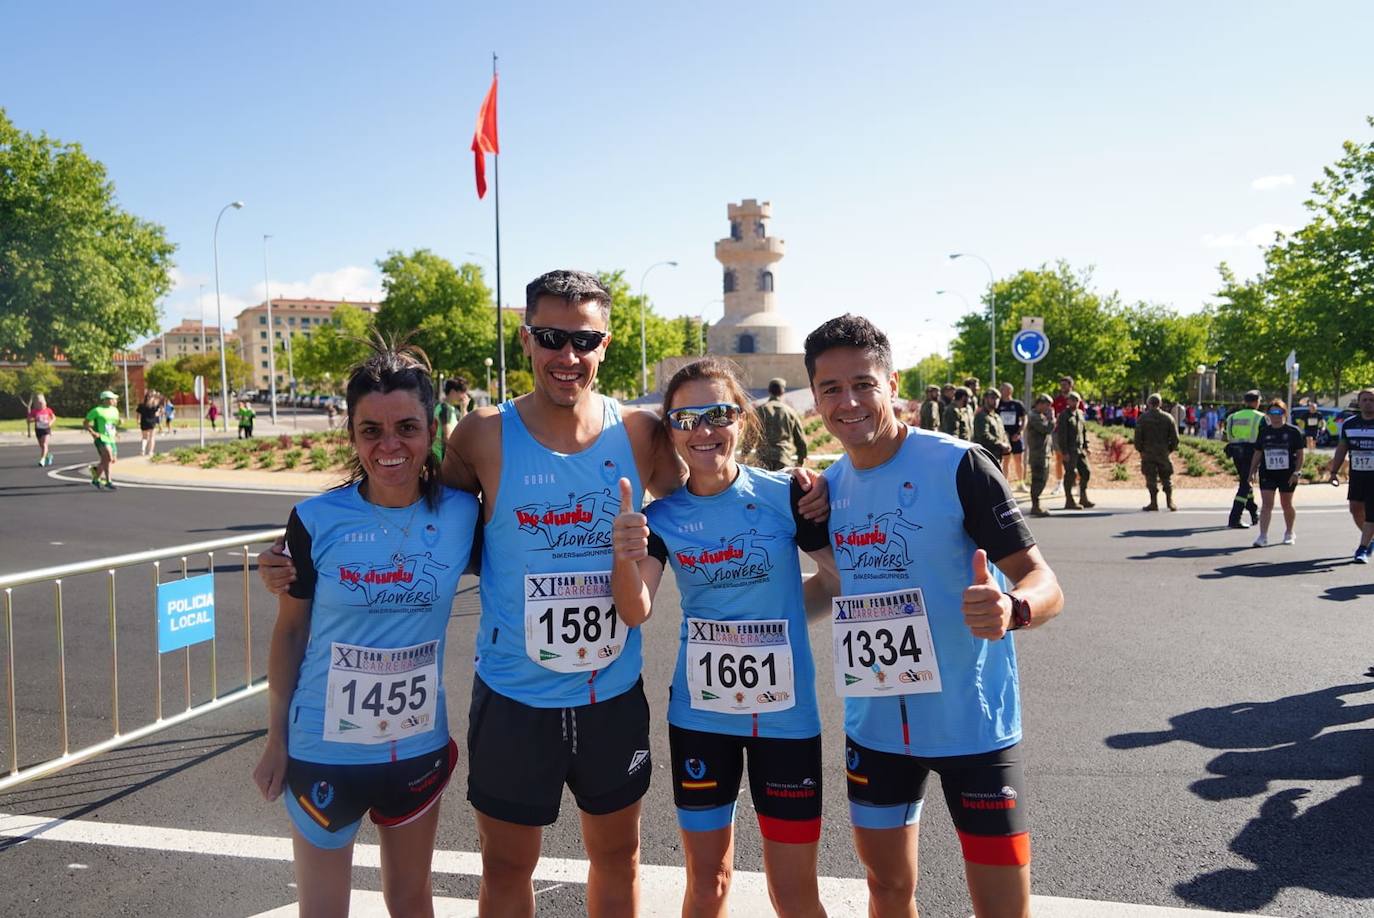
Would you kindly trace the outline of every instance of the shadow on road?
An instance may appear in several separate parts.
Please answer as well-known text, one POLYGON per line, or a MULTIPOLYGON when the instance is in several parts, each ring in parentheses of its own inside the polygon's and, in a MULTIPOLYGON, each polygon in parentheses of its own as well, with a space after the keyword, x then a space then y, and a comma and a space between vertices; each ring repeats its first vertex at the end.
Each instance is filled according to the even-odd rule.
POLYGON ((1144 529, 1126 530, 1116 534, 1114 538, 1184 538, 1194 535, 1225 530, 1227 527, 1223 525, 1198 527, 1163 529, 1144 529))
POLYGON ((1152 560, 1166 558, 1178 560, 1186 560, 1228 556, 1249 549, 1249 545, 1234 545, 1236 546, 1190 548, 1184 547, 1159 550, 1150 552, 1143 555, 1131 556, 1127 560, 1152 560))
POLYGON ((1258 561, 1220 567, 1211 572, 1198 575, 1199 579, 1210 580, 1223 579, 1231 577, 1244 577, 1263 578, 1310 575, 1317 573, 1328 573, 1334 570, 1336 564, 1343 561, 1343 557, 1269 563, 1258 561))
MULTIPOLYGON (((51 777, 39 780, 0 797, 0 811, 24 815, 39 815, 65 819, 78 819, 110 804, 260 738, 266 732, 257 730, 221 734, 191 739, 165 740, 129 746, 103 755, 51 777)), ((24 842, 23 838, 0 838, 0 854, 24 842)))
POLYGON ((1368 595, 1374 595, 1374 583, 1371 584, 1331 587, 1326 590, 1319 598, 1330 601, 1347 602, 1368 595))
POLYGON ((1374 898, 1374 780, 1368 764, 1374 760, 1374 729, 1328 730, 1374 719, 1374 706, 1369 695, 1347 699, 1374 690, 1374 681, 1339 686, 1265 702, 1255 702, 1200 709, 1170 718, 1170 730, 1115 735, 1104 740, 1111 749, 1128 750, 1178 741, 1224 751, 1207 764, 1209 776, 1189 786, 1203 800, 1218 801, 1264 796, 1274 781, 1311 782, 1361 780, 1303 810, 1298 803, 1313 793, 1313 788, 1284 788, 1262 800, 1257 815, 1238 832, 1229 849, 1254 864, 1252 868, 1226 868, 1204 873, 1174 887, 1177 894, 1191 904, 1219 910, 1252 910, 1266 906, 1285 888, 1298 887, 1348 899, 1374 898))

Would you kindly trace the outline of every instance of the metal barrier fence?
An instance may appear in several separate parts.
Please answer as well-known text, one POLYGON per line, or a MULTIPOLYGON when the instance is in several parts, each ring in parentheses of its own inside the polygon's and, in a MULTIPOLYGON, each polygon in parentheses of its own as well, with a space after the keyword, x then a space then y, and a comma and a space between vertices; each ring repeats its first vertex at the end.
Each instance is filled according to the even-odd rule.
MULTIPOLYGON (((272 528, 244 535, 42 569, 28 573, 0 576, 0 588, 3 592, 7 666, 6 686, 9 736, 9 776, 0 779, 0 792, 82 762, 97 755, 255 695, 267 687, 266 678, 253 682, 252 627, 250 609, 250 546, 274 541, 285 530, 272 528), (190 647, 181 650, 185 657, 185 711, 163 717, 162 654, 155 650, 157 691, 154 721, 125 733, 121 733, 116 571, 151 564, 153 593, 162 582, 162 561, 179 559, 181 578, 187 578, 188 558, 205 553, 209 570, 213 573, 215 550, 242 548, 243 558, 242 575, 245 654, 244 687, 227 695, 219 696, 216 641, 210 640, 211 701, 192 707, 190 647), (107 582, 110 653, 110 699, 113 736, 72 752, 69 744, 63 580, 76 575, 105 572, 107 582), (61 756, 19 770, 19 764, 14 612, 14 588, 51 581, 57 651, 56 680, 61 756)), ((159 628, 156 614, 149 619, 154 639, 159 628)))

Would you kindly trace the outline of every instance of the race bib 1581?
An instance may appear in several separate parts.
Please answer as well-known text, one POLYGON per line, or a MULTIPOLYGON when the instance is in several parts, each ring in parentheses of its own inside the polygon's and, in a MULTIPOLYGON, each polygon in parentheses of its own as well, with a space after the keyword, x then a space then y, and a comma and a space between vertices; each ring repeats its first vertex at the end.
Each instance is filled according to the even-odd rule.
POLYGON ((605 668, 617 659, 624 647, 628 629, 618 620, 611 596, 609 571, 527 574, 524 578, 526 652, 529 659, 550 670, 565 673, 582 672, 605 668))

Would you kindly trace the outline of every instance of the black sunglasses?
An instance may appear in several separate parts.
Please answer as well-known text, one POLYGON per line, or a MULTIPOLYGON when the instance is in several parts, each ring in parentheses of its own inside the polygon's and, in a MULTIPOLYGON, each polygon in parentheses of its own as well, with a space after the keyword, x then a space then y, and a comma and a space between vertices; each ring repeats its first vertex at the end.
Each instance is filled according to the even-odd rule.
POLYGON ((586 330, 569 331, 557 328, 525 325, 525 329, 541 347, 551 350, 562 350, 571 339, 574 350, 580 353, 586 353, 596 349, 610 334, 606 332, 586 330))

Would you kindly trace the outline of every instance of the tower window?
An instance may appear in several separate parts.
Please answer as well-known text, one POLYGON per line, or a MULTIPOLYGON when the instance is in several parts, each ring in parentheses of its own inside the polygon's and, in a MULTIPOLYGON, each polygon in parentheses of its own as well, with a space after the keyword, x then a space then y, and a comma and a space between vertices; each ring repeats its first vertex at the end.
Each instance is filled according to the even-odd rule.
POLYGON ((723 276, 723 292, 727 294, 732 293, 736 291, 736 277, 734 269, 726 269, 723 276))
POLYGON ((772 292, 774 289, 774 281, 772 271, 764 270, 760 270, 758 278, 758 289, 763 292, 772 292))
POLYGON ((737 241, 742 239, 742 231, 739 221, 731 221, 730 228, 730 238, 737 241))
POLYGON ((737 353, 746 354, 751 354, 755 352, 755 340, 753 334, 741 334, 737 340, 737 353))
POLYGON ((764 238, 766 235, 766 229, 764 221, 760 220, 755 222, 754 233, 756 238, 764 238))

